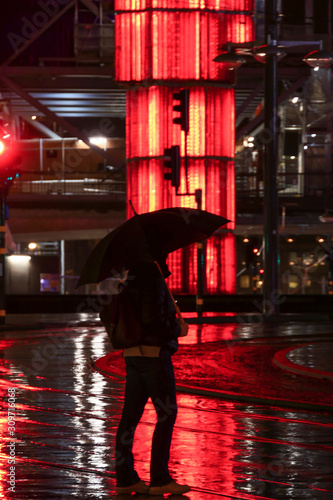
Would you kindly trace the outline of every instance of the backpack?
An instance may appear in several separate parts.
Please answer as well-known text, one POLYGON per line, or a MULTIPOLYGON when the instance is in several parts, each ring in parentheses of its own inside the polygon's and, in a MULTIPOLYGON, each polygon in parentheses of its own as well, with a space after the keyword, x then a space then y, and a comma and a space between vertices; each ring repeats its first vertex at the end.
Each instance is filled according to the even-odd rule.
POLYGON ((126 287, 124 285, 119 294, 113 295, 110 303, 103 307, 100 313, 100 318, 106 330, 114 349, 123 349, 140 345, 143 337, 143 328, 140 323, 133 308, 132 304, 126 291, 126 287))

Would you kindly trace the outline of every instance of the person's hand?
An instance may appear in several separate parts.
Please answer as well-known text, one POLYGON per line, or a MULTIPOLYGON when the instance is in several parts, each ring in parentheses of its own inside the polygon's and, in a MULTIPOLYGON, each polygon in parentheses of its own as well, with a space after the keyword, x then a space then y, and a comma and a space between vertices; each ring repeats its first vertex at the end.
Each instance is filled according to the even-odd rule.
POLYGON ((188 334, 189 326, 188 324, 184 322, 180 322, 180 326, 181 330, 180 337, 184 337, 188 334))

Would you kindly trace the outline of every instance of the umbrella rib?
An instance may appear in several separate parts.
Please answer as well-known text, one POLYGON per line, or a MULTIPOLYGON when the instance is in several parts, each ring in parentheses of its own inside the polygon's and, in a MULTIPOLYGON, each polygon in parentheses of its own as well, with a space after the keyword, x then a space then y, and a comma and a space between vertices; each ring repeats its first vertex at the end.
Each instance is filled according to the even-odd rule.
POLYGON ((135 209, 131 200, 129 200, 129 203, 133 211, 134 215, 138 215, 135 209))

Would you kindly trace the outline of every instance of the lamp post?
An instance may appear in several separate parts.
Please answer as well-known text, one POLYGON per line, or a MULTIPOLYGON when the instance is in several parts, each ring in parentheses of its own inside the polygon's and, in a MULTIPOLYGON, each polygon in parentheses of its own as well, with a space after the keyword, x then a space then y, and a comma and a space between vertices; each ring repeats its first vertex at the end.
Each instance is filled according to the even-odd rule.
POLYGON ((268 139, 265 145, 264 152, 264 270, 263 295, 263 314, 268 315, 275 316, 279 314, 279 303, 278 299, 279 287, 278 279, 279 259, 278 220, 278 200, 277 181, 278 159, 278 138, 277 115, 277 61, 279 57, 277 46, 277 5, 276 0, 266 0, 266 34, 267 52, 265 68, 265 92, 264 125, 268 139))
POLYGON ((279 312, 279 243, 278 220, 278 187, 277 183, 278 165, 278 148, 277 83, 277 63, 285 54, 278 46, 278 22, 277 0, 266 0, 265 11, 266 45, 257 48, 253 54, 255 59, 265 64, 264 119, 265 140, 264 149, 264 205, 263 209, 264 225, 264 269, 263 292, 263 316, 277 316, 279 312))
MULTIPOLYGON (((277 114, 277 63, 285 54, 279 49, 277 41, 278 36, 277 29, 277 0, 266 0, 265 12, 266 38, 266 45, 257 48, 253 54, 255 59, 265 64, 265 91, 264 122, 265 132, 267 137, 264 150, 264 272, 263 299, 263 315, 272 316, 279 314, 279 302, 278 298, 279 290, 278 278, 279 258, 278 231, 278 200, 277 181, 278 159, 278 137, 277 114)), ((229 49, 227 53, 223 53, 214 60, 228 65, 231 70, 231 58, 235 68, 241 65, 244 61, 232 59, 233 55, 229 49)))
MULTIPOLYGON (((264 126, 265 127, 264 168, 264 270, 263 297, 263 316, 277 316, 279 312, 279 242, 278 219, 278 186, 277 182, 278 166, 278 149, 277 82, 277 62, 286 55, 278 45, 278 0, 265 0, 265 34, 266 44, 257 48, 253 51, 253 57, 260 62, 265 64, 264 126)), ((329 68, 333 63, 333 54, 323 50, 321 46, 319 51, 314 51, 307 55, 303 60, 316 71, 322 68, 329 68)), ((228 46, 226 51, 216 57, 214 61, 222 63, 229 69, 235 69, 245 62, 241 55, 233 52, 231 46, 228 46)))
MULTIPOLYGON (((266 0, 265 7, 266 45, 255 50, 253 55, 259 61, 265 63, 265 95, 264 124, 267 140, 264 150, 264 271, 265 269, 263 288, 263 313, 267 316, 279 315, 279 253, 278 218, 278 187, 277 183, 278 163, 278 147, 277 86, 277 63, 285 54, 278 46, 278 22, 277 0, 266 0)), ((321 50, 312 52, 302 59, 316 70, 320 68, 327 68, 332 65, 333 61, 332 53, 321 50)))

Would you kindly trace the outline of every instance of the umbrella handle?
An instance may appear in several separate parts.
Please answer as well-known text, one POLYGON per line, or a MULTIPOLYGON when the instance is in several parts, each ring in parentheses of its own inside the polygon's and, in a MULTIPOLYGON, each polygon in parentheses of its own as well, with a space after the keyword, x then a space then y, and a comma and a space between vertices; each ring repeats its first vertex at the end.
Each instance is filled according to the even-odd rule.
POLYGON ((173 296, 173 295, 166 282, 161 269, 157 261, 155 261, 155 263, 157 266, 165 282, 166 287, 169 293, 175 308, 180 323, 185 323, 180 310, 173 296))

